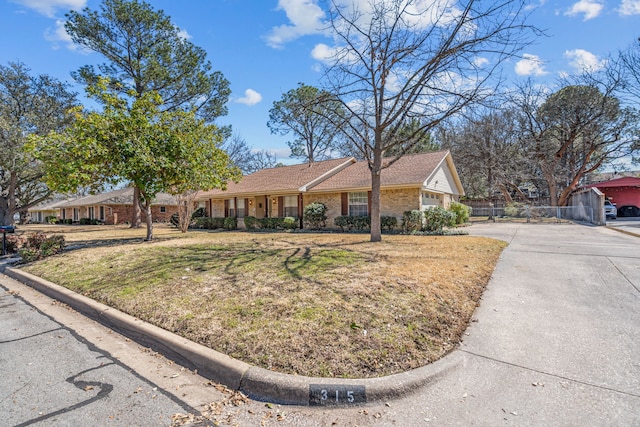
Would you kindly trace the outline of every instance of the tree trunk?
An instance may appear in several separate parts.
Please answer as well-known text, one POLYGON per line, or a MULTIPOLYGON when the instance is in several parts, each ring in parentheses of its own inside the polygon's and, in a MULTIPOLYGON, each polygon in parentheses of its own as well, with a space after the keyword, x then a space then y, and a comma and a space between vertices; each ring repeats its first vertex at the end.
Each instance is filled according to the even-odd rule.
MULTIPOLYGON (((131 220, 131 224, 130 228, 141 228, 141 216, 140 195, 140 191, 138 187, 134 185, 133 189, 132 214, 131 220)), ((148 224, 148 218, 147 221, 148 224)))
POLYGON ((371 231, 370 242, 380 242, 381 240, 380 202, 380 195, 381 181, 380 166, 376 163, 381 163, 381 159, 377 161, 374 159, 374 166, 371 172, 372 183, 371 206, 371 231))
POLYGON ((147 233, 145 241, 152 241, 153 239, 153 224, 152 219, 151 204, 150 200, 146 200, 145 202, 145 206, 147 233))

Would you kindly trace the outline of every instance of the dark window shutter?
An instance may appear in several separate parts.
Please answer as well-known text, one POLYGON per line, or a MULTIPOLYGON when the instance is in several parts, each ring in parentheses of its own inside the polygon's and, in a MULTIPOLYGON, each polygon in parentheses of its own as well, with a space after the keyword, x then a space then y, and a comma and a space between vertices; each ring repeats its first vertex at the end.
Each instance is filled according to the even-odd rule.
POLYGON ((224 216, 227 217, 229 216, 229 200, 224 200, 224 216))
POLYGON ((367 200, 368 206, 368 215, 371 216, 371 212, 372 198, 372 192, 370 191, 368 191, 368 202, 367 200))
POLYGON ((283 217, 284 215, 284 198, 283 196, 279 196, 277 199, 278 207, 278 217, 283 217))
POLYGON ((244 210, 245 208, 244 216, 248 216, 250 215, 249 210, 249 200, 250 199, 246 198, 244 200, 244 210))
POLYGON ((345 216, 348 215, 348 193, 344 192, 346 193, 341 193, 341 215, 345 216))

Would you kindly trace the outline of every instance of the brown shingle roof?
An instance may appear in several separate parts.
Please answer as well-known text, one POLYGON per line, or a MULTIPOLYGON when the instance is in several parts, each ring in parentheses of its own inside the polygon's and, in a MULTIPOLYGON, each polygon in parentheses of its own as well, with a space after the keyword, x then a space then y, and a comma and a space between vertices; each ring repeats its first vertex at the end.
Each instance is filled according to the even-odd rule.
POLYGON ((335 172, 355 161, 353 158, 342 158, 306 164, 303 164, 266 169, 261 170, 249 175, 244 176, 238 183, 233 182, 229 182, 226 191, 217 189, 200 193, 197 199, 203 199, 228 194, 241 195, 264 194, 271 194, 297 192, 302 188, 314 183, 317 179, 335 172))
MULTIPOLYGON (((383 169, 381 173, 381 187, 404 186, 422 186, 427 179, 445 159, 449 151, 438 151, 404 156, 387 168, 383 169)), ((345 189, 361 189, 371 188, 371 175, 366 161, 360 161, 345 169, 313 187, 310 191, 329 191, 345 189)), ((392 160, 388 158, 382 162, 392 160)))
MULTIPOLYGON (((59 208, 66 207, 95 206, 96 205, 131 205, 133 202, 133 188, 128 187, 105 193, 83 197, 64 203, 58 206, 59 208)), ((174 196, 164 193, 159 193, 156 197, 152 205, 177 205, 177 202, 174 196)))

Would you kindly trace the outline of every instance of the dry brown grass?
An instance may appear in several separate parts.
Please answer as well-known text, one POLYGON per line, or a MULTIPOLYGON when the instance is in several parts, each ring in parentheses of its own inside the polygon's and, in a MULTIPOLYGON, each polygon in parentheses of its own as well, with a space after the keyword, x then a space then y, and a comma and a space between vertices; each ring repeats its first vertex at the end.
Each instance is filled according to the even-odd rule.
POLYGON ((374 377, 400 372, 432 362, 456 348, 505 244, 491 239, 466 236, 384 236, 382 243, 370 243, 364 234, 255 233, 237 232, 189 232, 186 236, 166 226, 156 227, 157 242, 142 243, 143 231, 108 226, 56 227, 38 226, 49 233, 63 232, 72 251, 22 267, 28 271, 246 362, 279 372, 328 377, 374 377))

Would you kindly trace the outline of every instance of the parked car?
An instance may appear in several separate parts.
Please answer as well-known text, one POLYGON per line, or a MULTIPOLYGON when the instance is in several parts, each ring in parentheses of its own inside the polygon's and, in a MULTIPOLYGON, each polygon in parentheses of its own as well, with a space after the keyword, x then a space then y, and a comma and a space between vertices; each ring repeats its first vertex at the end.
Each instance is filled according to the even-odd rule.
POLYGON ((619 217, 636 217, 640 216, 640 210, 637 206, 631 205, 626 205, 616 210, 619 217))
POLYGON ((605 199, 604 205, 605 217, 607 218, 616 219, 617 217, 617 209, 615 204, 611 202, 607 199, 605 199))

